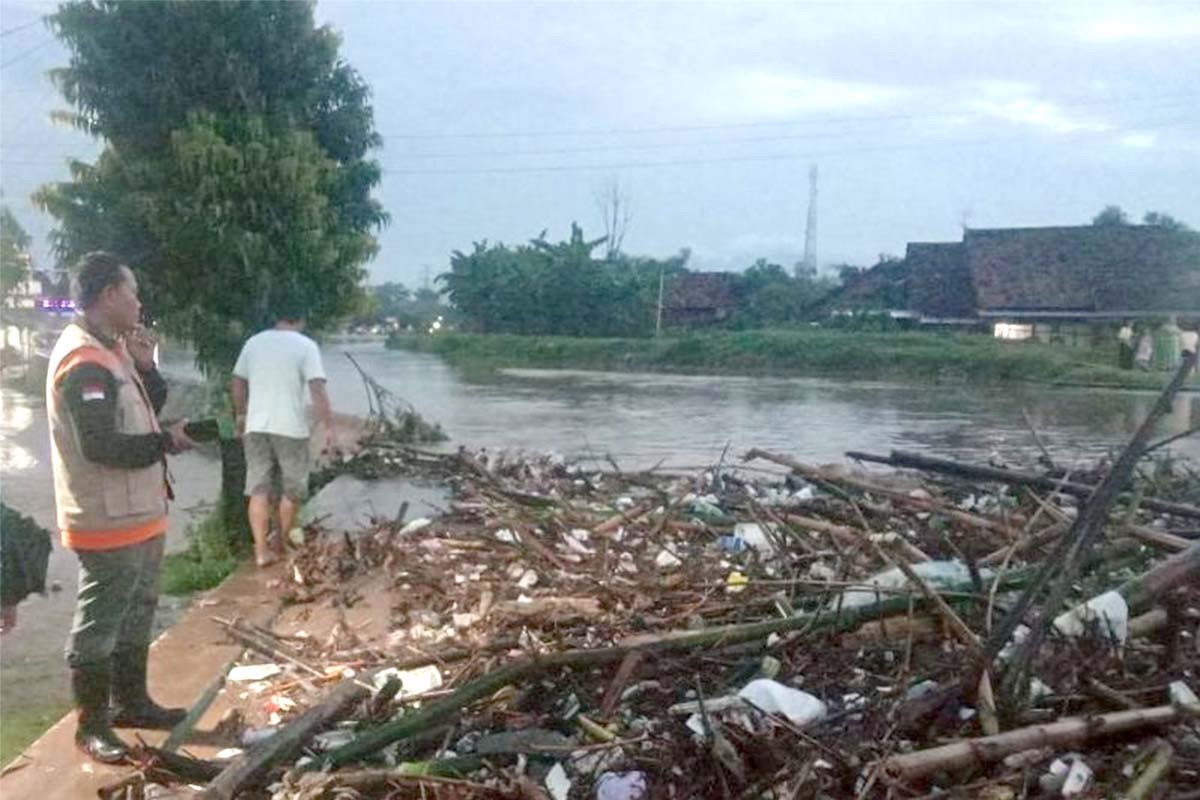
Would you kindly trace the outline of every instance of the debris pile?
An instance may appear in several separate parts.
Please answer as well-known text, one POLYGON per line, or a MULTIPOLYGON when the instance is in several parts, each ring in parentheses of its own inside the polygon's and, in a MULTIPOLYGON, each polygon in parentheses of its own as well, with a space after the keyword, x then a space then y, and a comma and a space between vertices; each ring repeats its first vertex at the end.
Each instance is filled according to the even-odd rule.
MULTIPOLYGON (((698 474, 586 470, 558 459, 483 452, 438 453, 376 440, 360 459, 388 458, 392 468, 443 477, 455 490, 451 509, 435 518, 381 520, 362 531, 308 531, 307 544, 290 558, 283 594, 306 610, 333 610, 338 621, 322 635, 285 635, 235 619, 225 620, 229 636, 247 650, 228 674, 242 705, 222 727, 240 732, 238 745, 208 762, 172 752, 188 731, 176 730, 162 749, 142 751, 142 771, 113 790, 140 791, 150 782, 200 786, 205 797, 286 800, 469 798, 632 800, 638 798, 1197 797, 1200 784, 1200 516, 1193 473, 1166 458, 1146 463, 1152 426, 1183 380, 1187 363, 1125 449, 1108 463, 1085 470, 1057 468, 1047 452, 1042 473, 959 463, 911 453, 849 454, 861 463, 886 463, 903 473, 810 466, 777 454, 752 449, 735 468, 722 463, 698 474), (346 620, 368 585, 386 596, 391 613, 384 636, 365 637, 346 620)), ((216 688, 193 708, 188 724, 199 717, 216 688)))
POLYGON ((360 798, 918 797, 953 790, 964 796, 1133 796, 1131 786, 1200 786, 1197 669, 1200 665, 1200 548, 1193 542, 1200 509, 1175 503, 1176 515, 1148 511, 1139 492, 1127 495, 1078 569, 1061 610, 1026 613, 1003 642, 994 637, 1074 529, 1083 502, 1072 495, 1014 484, 813 467, 754 450, 745 465, 692 475, 585 470, 557 459, 463 452, 444 456, 407 448, 403 458, 449 477, 457 497, 448 514, 432 520, 384 521, 355 534, 314 530, 288 565, 290 601, 352 607, 357 578, 385 576, 391 595, 391 631, 385 640, 364 641, 346 627, 326 637, 285 638, 232 619, 228 631, 249 653, 233 674, 248 728, 230 764, 206 764, 209 797, 360 798), (1035 652, 1022 651, 1043 615, 1046 631, 1035 652))

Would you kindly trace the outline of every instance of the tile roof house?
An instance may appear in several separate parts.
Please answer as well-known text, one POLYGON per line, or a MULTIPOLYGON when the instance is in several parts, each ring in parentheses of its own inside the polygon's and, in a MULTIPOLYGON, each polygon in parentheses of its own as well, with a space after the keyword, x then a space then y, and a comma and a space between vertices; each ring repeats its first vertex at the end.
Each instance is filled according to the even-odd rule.
POLYGON ((955 323, 974 322, 977 305, 976 291, 964 257, 964 243, 908 243, 905 261, 907 267, 908 307, 926 322, 955 323))
POLYGON ((909 243, 902 265, 881 265, 868 271, 835 295, 836 308, 887 309, 895 317, 906 311, 922 324, 978 325, 989 320, 1021 321, 1075 321, 1200 315, 1200 234, 1157 226, 1121 225, 966 230, 961 242, 909 243), (897 282, 903 282, 904 291, 896 290, 897 282))
POLYGON ((1106 319, 1200 313, 1200 234, 1175 231, 1163 227, 1122 225, 976 230, 968 230, 964 236, 965 266, 975 290, 979 316, 1033 319, 1106 319))
POLYGON ((686 272, 667 277, 663 303, 663 323, 669 326, 700 326, 724 321, 733 311, 737 302, 736 290, 738 274, 725 272, 686 272))

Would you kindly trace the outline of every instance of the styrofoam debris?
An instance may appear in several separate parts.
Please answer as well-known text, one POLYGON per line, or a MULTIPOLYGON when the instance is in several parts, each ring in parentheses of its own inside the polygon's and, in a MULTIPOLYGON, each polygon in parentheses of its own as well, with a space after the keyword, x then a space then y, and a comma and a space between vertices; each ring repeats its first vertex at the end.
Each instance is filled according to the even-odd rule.
POLYGON ((545 785, 550 792, 554 800, 567 800, 572 784, 564 769, 560 763, 556 763, 546 776, 545 781, 545 785))
POLYGON ((655 559, 655 563, 659 568, 668 569, 677 567, 681 565, 682 561, 669 550, 664 549, 659 552, 655 559))
POLYGON ((1076 638, 1084 636, 1093 631, 1106 638, 1113 637, 1119 644, 1124 644, 1128 635, 1129 609, 1125 598, 1116 591, 1112 590, 1097 596, 1055 618, 1053 625, 1056 630, 1065 636, 1076 638))
POLYGON ((423 529, 432 524, 432 519, 421 517, 413 520, 404 525, 396 535, 403 536, 414 533, 423 529))
POLYGON ((444 684, 440 670, 435 665, 427 665, 416 669, 406 670, 400 670, 396 668, 387 668, 376 673, 373 680, 376 689, 381 689, 390 678, 394 677, 401 681, 401 693, 407 695, 419 694, 439 688, 444 684))
POLYGON ((283 668, 277 664, 269 663, 265 664, 245 665, 237 666, 230 670, 227 676, 227 681, 240 682, 252 682, 265 680, 283 672, 283 668))
POLYGON ((765 713, 780 713, 799 728, 825 717, 827 712, 826 704, 814 696, 800 690, 785 686, 771 679, 759 679, 750 682, 738 692, 738 696, 765 713))

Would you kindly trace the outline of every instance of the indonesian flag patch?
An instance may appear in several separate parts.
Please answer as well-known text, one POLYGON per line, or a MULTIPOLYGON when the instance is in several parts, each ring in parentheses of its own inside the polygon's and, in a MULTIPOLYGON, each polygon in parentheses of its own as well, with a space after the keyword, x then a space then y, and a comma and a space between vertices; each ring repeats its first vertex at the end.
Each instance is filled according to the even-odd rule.
POLYGON ((105 386, 101 383, 87 383, 82 386, 81 396, 84 402, 101 401, 105 399, 106 395, 105 386))

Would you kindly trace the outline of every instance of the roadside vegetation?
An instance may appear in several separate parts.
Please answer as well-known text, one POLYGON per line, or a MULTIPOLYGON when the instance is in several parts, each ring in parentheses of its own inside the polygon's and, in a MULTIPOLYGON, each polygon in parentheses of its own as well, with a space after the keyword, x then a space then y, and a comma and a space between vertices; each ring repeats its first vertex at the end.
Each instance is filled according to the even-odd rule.
POLYGON ((807 329, 773 329, 682 334, 654 339, 492 335, 447 333, 431 336, 397 335, 388 340, 388 347, 436 354, 462 366, 502 368, 511 367, 570 368, 606 370, 805 375, 868 379, 891 378, 926 381, 1025 382, 1149 389, 1162 387, 1161 374, 1117 369, 1115 347, 1070 347, 1027 342, 1008 342, 981 335, 945 333, 847 331, 811 328, 807 329))

